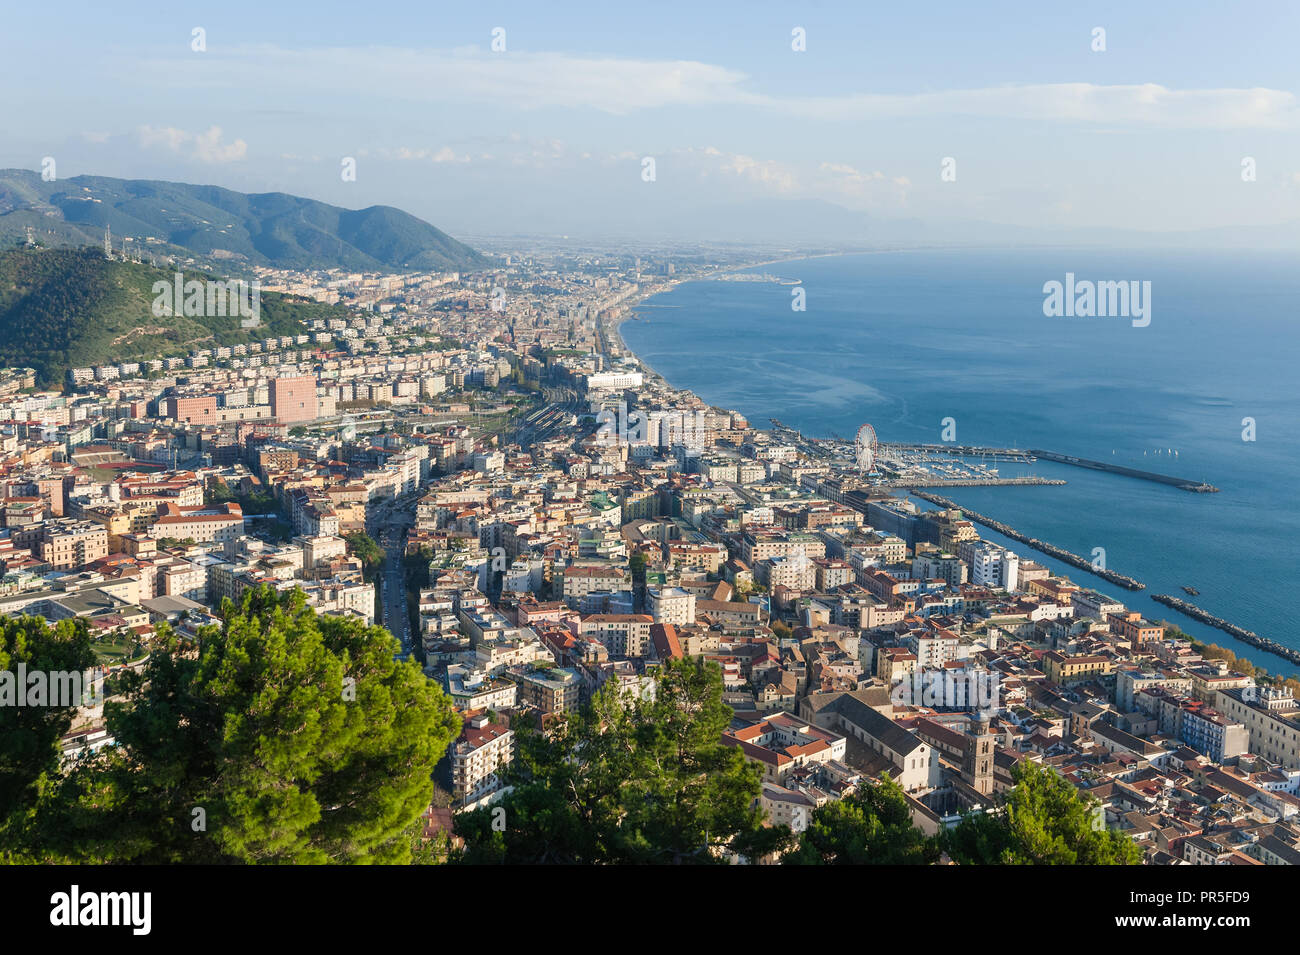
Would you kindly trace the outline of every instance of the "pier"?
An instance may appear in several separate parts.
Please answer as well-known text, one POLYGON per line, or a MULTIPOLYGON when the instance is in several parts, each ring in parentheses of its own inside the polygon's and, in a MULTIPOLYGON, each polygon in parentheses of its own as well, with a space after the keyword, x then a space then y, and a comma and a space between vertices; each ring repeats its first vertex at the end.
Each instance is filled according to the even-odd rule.
POLYGON ((1220 489, 1204 482, 1116 465, 1049 451, 1035 449, 1028 452, 1037 458, 1094 470, 1165 484, 1196 493, 1217 493, 1220 489))
POLYGON ((881 481, 882 486, 900 488, 935 487, 977 487, 1000 486, 1064 486, 1067 482, 1060 479, 1051 479, 1034 476, 1007 477, 936 478, 928 480, 917 480, 904 478, 881 481))
POLYGON ((1254 632, 1219 618, 1188 602, 1179 598, 1163 594, 1152 594, 1151 599, 1166 606, 1170 607, 1197 621, 1216 628, 1245 643, 1258 648, 1296 664, 1300 664, 1300 651, 1283 645, 1274 640, 1260 636, 1254 632))
POLYGON ((973 511, 939 495, 914 489, 912 495, 942 507, 960 510, 964 516, 1060 561, 1095 575, 1116 585, 1131 590, 1145 590, 1145 584, 1131 577, 1112 571, 1095 567, 1086 559, 1047 542, 1032 538, 1001 522, 973 511))
POLYGON ((1003 463, 1034 464, 1034 452, 1022 449, 950 444, 916 443, 881 443, 878 448, 882 456, 902 453, 944 455, 975 458, 1003 463))

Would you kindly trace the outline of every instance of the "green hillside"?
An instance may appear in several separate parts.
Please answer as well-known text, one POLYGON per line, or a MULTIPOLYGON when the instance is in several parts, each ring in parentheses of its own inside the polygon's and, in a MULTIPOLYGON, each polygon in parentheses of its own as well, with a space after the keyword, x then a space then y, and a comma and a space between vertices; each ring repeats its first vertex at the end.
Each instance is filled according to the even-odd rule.
MULTIPOLYGON (((0 366, 23 366, 35 368, 42 384, 60 384, 68 368, 189 354, 192 349, 257 341, 275 335, 295 335, 307 332, 306 322, 320 317, 349 317, 349 310, 267 292, 261 294, 260 327, 246 330, 241 327, 239 317, 188 317, 181 315, 154 316, 154 282, 174 282, 175 271, 104 259, 97 249, 11 249, 0 252, 0 366)), ((199 272, 186 271, 185 280, 208 278, 199 272)))
POLYGON ((139 247, 157 254, 191 256, 206 263, 237 264, 303 269, 467 271, 486 267, 490 260, 424 221, 392 207, 380 206, 351 210, 283 193, 246 194, 213 186, 89 176, 46 182, 32 170, 0 169, 0 245, 10 245, 30 228, 40 244, 79 246, 101 243, 106 225, 119 242, 128 236, 139 247))

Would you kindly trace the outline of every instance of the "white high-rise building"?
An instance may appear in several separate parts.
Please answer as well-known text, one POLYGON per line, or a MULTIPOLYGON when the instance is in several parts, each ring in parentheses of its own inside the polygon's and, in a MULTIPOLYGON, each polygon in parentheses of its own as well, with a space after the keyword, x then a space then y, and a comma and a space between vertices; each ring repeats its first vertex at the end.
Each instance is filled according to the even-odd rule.
POLYGON ((680 588, 660 588, 649 587, 646 591, 647 608, 650 612, 655 622, 684 626, 694 623, 696 595, 680 588))
POLYGON ((978 585, 1015 591, 1018 589, 1019 555, 991 542, 982 541, 971 548, 971 582, 978 585))

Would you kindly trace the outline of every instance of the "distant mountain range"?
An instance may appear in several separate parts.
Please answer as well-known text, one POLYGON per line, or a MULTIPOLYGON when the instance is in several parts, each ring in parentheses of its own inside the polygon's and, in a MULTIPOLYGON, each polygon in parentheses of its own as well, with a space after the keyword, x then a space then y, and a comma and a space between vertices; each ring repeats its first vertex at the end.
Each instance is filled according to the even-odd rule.
POLYGON ((556 223, 550 235, 558 233, 588 243, 627 244, 715 242, 756 250, 782 249, 791 252, 911 249, 946 247, 986 247, 1004 249, 1050 247, 1117 249, 1300 250, 1300 221, 1254 226, 1233 226, 1165 231, 1052 225, 1026 226, 973 219, 911 217, 858 211, 825 200, 760 198, 695 202, 662 198, 648 189, 610 216, 607 209, 593 203, 554 202, 536 209, 535 214, 556 223))
POLYGON ((489 266, 491 260, 422 220, 387 205, 351 210, 283 193, 246 194, 214 186, 90 176, 47 182, 30 170, 0 169, 0 244, 8 246, 24 238, 30 226, 38 244, 80 246, 101 244, 106 226, 113 232, 115 249, 128 237, 146 254, 177 256, 224 268, 252 265, 301 269, 468 271, 489 266))
MULTIPOLYGON (((0 250, 0 366, 34 367, 42 385, 60 385, 67 369, 190 354, 191 350, 259 341, 268 337, 305 334, 312 319, 350 318, 350 309, 268 292, 261 293, 258 327, 243 328, 240 315, 184 315, 185 308, 156 309, 155 282, 174 287, 176 271, 105 259, 98 249, 36 249, 0 250)), ((197 270, 186 269, 184 279, 203 281, 207 276, 197 270)))

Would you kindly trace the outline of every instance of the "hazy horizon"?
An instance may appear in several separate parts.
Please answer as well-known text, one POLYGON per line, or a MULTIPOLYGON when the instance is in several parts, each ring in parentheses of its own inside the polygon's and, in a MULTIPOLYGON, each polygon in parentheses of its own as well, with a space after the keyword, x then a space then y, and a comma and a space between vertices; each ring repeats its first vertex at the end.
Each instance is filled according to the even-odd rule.
POLYGON ((499 3, 486 10, 427 10, 414 4, 318 4, 309 16, 236 1, 198 14, 155 4, 124 11, 79 4, 56 26, 34 7, 9 12, 6 36, 11 76, 38 77, 39 96, 9 97, 0 165, 37 170, 52 157, 60 180, 83 174, 210 184, 246 192, 288 192, 350 208, 394 205, 456 236, 558 235, 835 244, 1080 241, 1148 243, 1153 235, 1183 243, 1293 247, 1300 239, 1300 121, 1294 41, 1300 10, 1279 2, 1247 17, 1205 4, 1104 5, 1082 12, 1002 3, 983 10, 945 4, 924 11, 746 7, 745 15, 674 3, 626 12, 575 3, 560 11, 499 3), (37 51, 55 28, 64 53, 55 72, 37 51))

